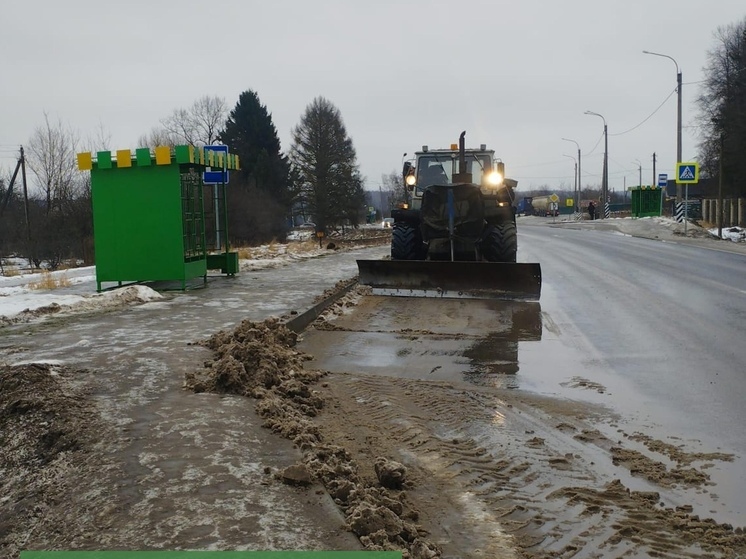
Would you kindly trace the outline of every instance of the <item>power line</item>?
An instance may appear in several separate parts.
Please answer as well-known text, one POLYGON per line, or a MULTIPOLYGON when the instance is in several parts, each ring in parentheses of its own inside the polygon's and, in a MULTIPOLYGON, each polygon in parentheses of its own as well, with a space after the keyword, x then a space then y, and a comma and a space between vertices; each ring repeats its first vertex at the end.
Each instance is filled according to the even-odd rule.
POLYGON ((635 126, 623 132, 614 134, 610 134, 610 136, 620 136, 628 133, 640 127, 641 126, 656 114, 671 97, 676 92, 677 88, 674 88, 673 90, 655 110, 647 117, 641 122, 635 126))
POLYGON ((510 165, 510 169, 531 168, 538 167, 555 165, 565 163, 563 159, 562 161, 553 161, 549 162, 535 163, 523 165, 510 165))
POLYGON ((588 156, 592 155, 597 148, 600 144, 600 143, 603 138, 603 132, 602 132, 597 142, 593 148, 588 152, 585 154, 580 154, 587 157, 588 156))

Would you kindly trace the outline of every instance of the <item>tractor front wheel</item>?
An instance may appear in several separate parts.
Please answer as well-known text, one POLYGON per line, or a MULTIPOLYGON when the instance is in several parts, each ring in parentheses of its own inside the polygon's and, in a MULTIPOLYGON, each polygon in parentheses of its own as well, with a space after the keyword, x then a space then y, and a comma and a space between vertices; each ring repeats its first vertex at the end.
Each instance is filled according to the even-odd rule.
POLYGON ((392 231, 391 252, 391 258, 394 260, 418 260, 422 251, 422 244, 419 232, 415 227, 405 223, 395 223, 392 231))
POLYGON ((506 223, 495 225, 483 241, 482 244, 482 253, 486 260, 490 262, 516 262, 517 252, 517 232, 515 222, 506 223))

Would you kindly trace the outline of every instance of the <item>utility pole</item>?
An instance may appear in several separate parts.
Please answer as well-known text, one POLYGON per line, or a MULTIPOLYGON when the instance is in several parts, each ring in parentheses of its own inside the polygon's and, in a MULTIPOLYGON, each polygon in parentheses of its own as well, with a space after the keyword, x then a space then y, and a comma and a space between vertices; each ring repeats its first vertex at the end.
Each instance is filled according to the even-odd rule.
MULTIPOLYGON (((677 163, 682 162, 682 74, 676 62, 677 72, 677 94, 678 98, 677 109, 677 163)), ((677 183, 677 202, 680 202, 681 196, 681 185, 677 183)))
MULTIPOLYGON (((677 163, 682 162, 682 73, 677 62, 673 57, 663 54, 642 50, 643 53, 667 58, 675 63, 677 74, 677 135, 677 163)), ((676 202, 677 204, 681 202, 682 194, 681 184, 677 182, 676 191, 676 202)))
POLYGON ((31 230, 29 214, 29 207, 28 194, 26 173, 25 160, 24 150, 22 146, 20 148, 20 157, 21 167, 22 181, 24 196, 24 207, 26 224, 27 232, 27 240, 31 242, 31 230))
POLYGON ((603 175, 603 197, 604 217, 606 217, 605 212, 605 208, 608 201, 608 133, 606 121, 604 119, 604 135, 605 145, 604 152, 603 175))
POLYGON ((384 211, 384 205, 383 198, 382 187, 383 186, 379 185, 379 204, 381 211, 381 218, 382 220, 386 217, 384 211))
POLYGON ((561 138, 565 141, 569 141, 575 143, 577 150, 578 154, 577 161, 577 187, 574 199, 575 211, 579 211, 580 202, 579 201, 580 192, 582 188, 581 154, 581 150, 579 145, 577 141, 571 139, 565 138, 561 138))
POLYGON ((635 161, 638 165, 638 189, 642 190, 642 166, 640 161, 639 160, 635 160, 635 161))
POLYGON ((720 136, 720 146, 719 169, 718 195, 717 206, 717 216, 716 218, 718 230, 718 238, 722 240, 723 212, 723 199, 722 195, 723 173, 724 136, 721 129, 720 136))
MULTIPOLYGON (((574 204, 575 202, 576 197, 577 199, 578 186, 578 182, 579 176, 578 171, 579 165, 577 162, 575 165, 575 185, 574 200, 574 204)), ((577 210, 578 209, 574 210, 577 211, 577 210)))
POLYGON ((13 191, 13 187, 19 171, 21 166, 21 163, 23 155, 22 154, 17 162, 16 166, 7 188, 5 195, 0 203, 0 215, 1 217, 8 204, 12 195, 13 191))
POLYGON ((656 154, 654 151, 653 156, 653 167, 652 180, 651 187, 655 187, 657 186, 656 165, 656 154))
POLYGON ((603 211, 604 219, 606 215, 605 209, 608 202, 608 132, 606 120, 601 114, 590 111, 585 111, 585 115, 591 115, 601 117, 604 123, 604 140, 605 144, 604 153, 603 176, 602 181, 602 197, 603 211))

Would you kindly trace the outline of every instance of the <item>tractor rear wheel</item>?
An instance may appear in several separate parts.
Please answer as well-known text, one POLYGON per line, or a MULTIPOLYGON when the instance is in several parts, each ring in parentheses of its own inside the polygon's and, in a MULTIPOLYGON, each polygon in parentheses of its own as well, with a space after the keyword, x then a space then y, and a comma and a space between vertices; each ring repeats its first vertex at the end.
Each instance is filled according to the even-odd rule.
POLYGON ((405 223, 395 223, 392 231, 391 252, 391 258, 394 260, 418 260, 422 251, 420 235, 418 230, 414 227, 405 223))
POLYGON ((492 229, 482 243, 482 255, 490 262, 516 262, 517 250, 517 232, 515 223, 509 222, 495 225, 492 229))

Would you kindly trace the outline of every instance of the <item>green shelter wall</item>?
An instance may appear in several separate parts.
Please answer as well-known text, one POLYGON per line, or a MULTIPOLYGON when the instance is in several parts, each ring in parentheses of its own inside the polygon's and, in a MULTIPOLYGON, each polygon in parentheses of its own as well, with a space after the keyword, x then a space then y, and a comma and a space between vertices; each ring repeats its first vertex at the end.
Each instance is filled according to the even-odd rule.
POLYGON ((631 212, 634 217, 653 217, 661 215, 662 204, 662 189, 656 188, 644 189, 631 189, 631 212))
POLYGON ((181 197, 180 172, 179 165, 134 167, 114 169, 92 169, 91 173, 97 281, 133 281, 185 279, 206 273, 205 262, 197 263, 200 270, 193 270, 193 266, 185 267, 181 197))

